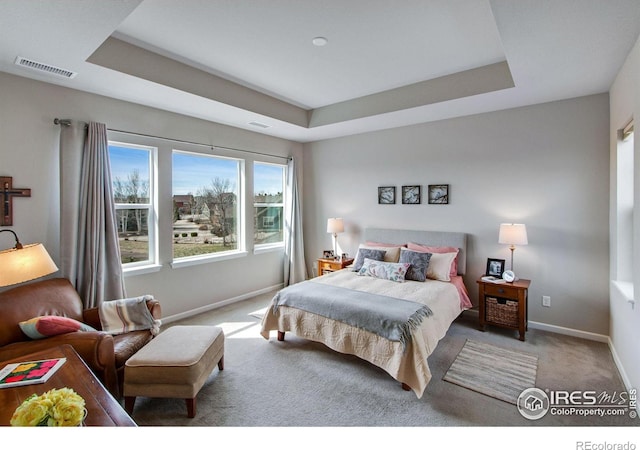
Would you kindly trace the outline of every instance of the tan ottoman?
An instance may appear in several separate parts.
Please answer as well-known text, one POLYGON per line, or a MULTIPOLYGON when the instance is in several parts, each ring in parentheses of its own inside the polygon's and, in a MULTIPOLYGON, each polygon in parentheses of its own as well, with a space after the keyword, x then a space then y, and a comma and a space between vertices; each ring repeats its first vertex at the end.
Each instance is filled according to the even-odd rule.
POLYGON ((125 410, 132 415, 136 397, 171 398, 185 398, 187 407, 188 417, 193 418, 196 413, 196 396, 216 365, 223 371, 224 334, 221 328, 213 326, 180 326, 176 325, 162 332, 129 359, 125 364, 123 394, 125 398, 125 410))

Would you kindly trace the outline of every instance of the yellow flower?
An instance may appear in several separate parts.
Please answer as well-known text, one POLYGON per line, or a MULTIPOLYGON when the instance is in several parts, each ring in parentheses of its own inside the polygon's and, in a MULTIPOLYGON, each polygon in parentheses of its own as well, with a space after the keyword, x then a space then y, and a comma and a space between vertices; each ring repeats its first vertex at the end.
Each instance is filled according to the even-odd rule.
POLYGON ((51 426, 76 426, 80 424, 86 415, 85 402, 83 398, 70 388, 63 388, 61 389, 53 389, 39 396, 34 394, 25 400, 15 411, 10 422, 12 426, 36 426, 40 425, 51 426))
POLYGON ((13 426, 37 426, 47 419, 49 412, 49 408, 52 406, 50 402, 44 399, 37 397, 31 397, 24 402, 17 408, 12 417, 10 423, 13 426))
POLYGON ((85 403, 83 399, 76 395, 71 397, 63 399, 55 403, 51 409, 51 415, 48 421, 48 426, 76 426, 80 424, 84 418, 85 412, 85 403))

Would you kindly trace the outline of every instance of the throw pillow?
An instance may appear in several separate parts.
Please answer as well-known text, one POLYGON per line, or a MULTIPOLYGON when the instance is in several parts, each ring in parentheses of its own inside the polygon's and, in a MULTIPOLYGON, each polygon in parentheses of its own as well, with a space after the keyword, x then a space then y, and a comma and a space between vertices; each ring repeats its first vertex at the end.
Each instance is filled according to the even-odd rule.
POLYGON ((366 258, 361 268, 357 274, 361 276, 367 276, 398 282, 404 282, 407 271, 410 267, 410 263, 392 263, 374 260, 366 258))
POLYGON ((386 252, 384 250, 363 248, 361 247, 358 251, 356 258, 353 264, 353 271, 358 271, 361 269, 365 259, 366 258, 379 261, 383 261, 386 252))
POLYGON ((387 246, 373 246, 365 244, 361 244, 358 249, 364 248, 369 249, 380 250, 385 251, 384 260, 386 262, 392 262, 397 263, 399 259, 400 250, 401 246, 398 245, 389 247, 387 246))
POLYGON ((442 281, 451 281, 451 273, 450 269, 453 262, 457 255, 457 253, 433 253, 430 259, 429 265, 427 269, 427 278, 442 281))
POLYGON ((458 248, 446 246, 433 246, 425 244, 421 244, 412 242, 408 242, 408 250, 426 252, 434 254, 449 253, 456 253, 456 256, 453 261, 451 265, 450 272, 451 277, 458 275, 458 258, 457 258, 459 250, 458 248))
POLYGON ((98 331, 90 326, 70 318, 59 316, 39 316, 19 323, 19 326, 25 335, 32 339, 41 339, 67 333, 81 331, 98 331))
POLYGON ((402 248, 401 251, 399 261, 401 263, 409 263, 410 265, 405 277, 406 280, 412 280, 422 282, 426 281, 426 277, 429 264, 432 253, 416 252, 402 248))

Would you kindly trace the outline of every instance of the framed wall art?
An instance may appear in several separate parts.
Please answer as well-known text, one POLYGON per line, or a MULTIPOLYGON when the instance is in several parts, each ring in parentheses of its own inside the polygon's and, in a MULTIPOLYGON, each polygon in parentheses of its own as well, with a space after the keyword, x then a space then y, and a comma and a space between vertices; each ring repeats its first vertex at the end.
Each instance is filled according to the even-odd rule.
POLYGON ((421 200, 421 187, 418 185, 407 185, 402 187, 402 204, 420 204, 421 200))
POLYGON ((378 204, 396 204, 396 186, 383 186, 378 188, 378 204))
POLYGON ((428 204, 449 204, 449 184, 438 184, 436 185, 428 185, 428 204))

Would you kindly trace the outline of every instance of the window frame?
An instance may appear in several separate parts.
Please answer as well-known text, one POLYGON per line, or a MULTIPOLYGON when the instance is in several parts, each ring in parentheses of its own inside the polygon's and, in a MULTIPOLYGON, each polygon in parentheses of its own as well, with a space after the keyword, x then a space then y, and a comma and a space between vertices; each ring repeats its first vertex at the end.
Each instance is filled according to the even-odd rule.
MULTIPOLYGON (((216 261, 239 258, 247 255, 245 239, 246 230, 244 209, 245 175, 245 160, 242 158, 182 149, 173 147, 171 151, 171 161, 176 153, 198 157, 211 158, 236 161, 238 165, 237 169, 236 190, 236 203, 235 208, 237 244, 235 249, 176 258, 173 251, 173 243, 171 246, 171 262, 170 264, 172 268, 181 268, 216 261)), ((172 200, 176 195, 173 191, 174 168, 172 164, 171 175, 171 196, 172 200)), ((175 233, 172 227, 171 234, 175 233)))
MULTIPOLYGON (((119 203, 113 198, 115 211, 136 209, 147 210, 148 248, 148 259, 129 263, 121 263, 124 276, 135 274, 149 273, 159 271, 161 267, 159 263, 158 220, 158 147, 150 145, 130 143, 122 140, 108 139, 108 147, 115 146, 122 148, 129 148, 135 150, 143 150, 148 152, 149 188, 149 203, 119 203)), ((114 180, 112 174, 112 186, 114 180)))
POLYGON ((263 161, 254 161, 253 164, 253 209, 254 225, 256 222, 256 207, 281 207, 282 211, 281 226, 282 224, 283 239, 279 242, 260 244, 256 244, 255 239, 255 234, 256 230, 254 228, 254 235, 252 238, 254 253, 261 253, 265 252, 283 250, 285 245, 284 240, 284 226, 287 196, 286 187, 288 166, 284 164, 275 163, 263 161), (282 169, 282 203, 259 203, 255 202, 255 195, 256 165, 273 166, 278 167, 282 169))

